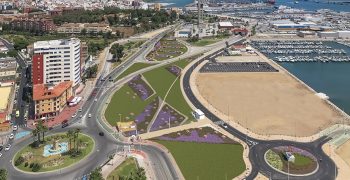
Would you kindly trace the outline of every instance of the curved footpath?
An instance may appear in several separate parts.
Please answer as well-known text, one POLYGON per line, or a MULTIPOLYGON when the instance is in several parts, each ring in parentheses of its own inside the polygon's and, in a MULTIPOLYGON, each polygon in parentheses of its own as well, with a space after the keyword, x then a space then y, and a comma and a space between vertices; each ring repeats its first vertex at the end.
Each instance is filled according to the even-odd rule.
POLYGON ((334 179, 334 177, 337 173, 336 167, 333 161, 324 153, 322 149, 322 145, 331 139, 326 137, 321 137, 315 141, 307 143, 282 140, 263 140, 254 138, 242 132, 230 125, 228 125, 225 129, 222 124, 223 123, 222 118, 220 118, 199 101, 195 95, 192 88, 194 88, 190 84, 192 74, 195 70, 204 60, 209 60, 216 54, 223 50, 222 49, 213 52, 197 60, 188 66, 188 70, 184 74, 182 84, 186 95, 188 99, 196 109, 201 109, 206 115, 206 117, 223 128, 234 136, 247 143, 250 149, 249 156, 252 165, 252 169, 250 174, 245 178, 249 179, 253 179, 257 176, 259 172, 274 179, 287 179, 288 177, 284 174, 273 170, 264 160, 264 153, 269 149, 278 146, 287 146, 291 145, 308 151, 314 155, 318 160, 322 159, 322 162, 319 162, 319 170, 311 175, 302 177, 290 176, 289 179, 334 179))

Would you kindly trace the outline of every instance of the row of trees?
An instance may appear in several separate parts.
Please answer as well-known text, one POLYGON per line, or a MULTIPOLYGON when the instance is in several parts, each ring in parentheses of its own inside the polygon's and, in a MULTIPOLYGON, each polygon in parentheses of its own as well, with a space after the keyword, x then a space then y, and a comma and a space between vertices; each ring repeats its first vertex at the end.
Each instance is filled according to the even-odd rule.
POLYGON ((7 170, 5 169, 0 169, 0 180, 7 180, 7 170))
POLYGON ((39 145, 45 142, 45 134, 48 130, 48 127, 44 125, 42 121, 40 120, 39 119, 38 124, 37 123, 35 129, 32 130, 32 135, 34 139, 34 147, 39 147, 39 145))
POLYGON ((82 142, 81 141, 79 138, 79 133, 82 131, 78 128, 74 130, 68 130, 66 134, 66 135, 69 140, 69 149, 68 153, 72 156, 74 157, 80 155, 81 153, 80 146, 82 142), (73 145, 72 147, 72 143, 73 141, 73 145))

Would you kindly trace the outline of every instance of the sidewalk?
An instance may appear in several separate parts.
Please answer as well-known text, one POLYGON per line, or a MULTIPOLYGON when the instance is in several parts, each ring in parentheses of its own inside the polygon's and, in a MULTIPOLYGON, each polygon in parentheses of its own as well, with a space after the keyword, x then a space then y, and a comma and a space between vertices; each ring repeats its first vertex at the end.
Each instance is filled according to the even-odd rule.
POLYGON ((123 155, 115 154, 112 160, 104 166, 102 167, 101 172, 104 179, 107 179, 108 175, 123 162, 127 159, 127 157, 123 155))

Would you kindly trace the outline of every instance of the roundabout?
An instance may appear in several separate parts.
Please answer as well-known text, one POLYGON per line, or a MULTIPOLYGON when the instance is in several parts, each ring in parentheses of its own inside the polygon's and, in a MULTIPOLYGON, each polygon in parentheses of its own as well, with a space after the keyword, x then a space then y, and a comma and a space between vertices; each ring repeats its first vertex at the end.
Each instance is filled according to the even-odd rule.
POLYGON ((291 146, 280 146, 269 149, 265 152, 264 157, 265 161, 270 167, 279 172, 287 175, 296 176, 305 176, 310 175, 316 172, 317 171, 319 166, 316 157, 314 156, 309 152, 299 148, 291 146))
POLYGON ((72 166, 86 158, 92 153, 95 146, 95 143, 92 137, 84 134, 80 134, 75 132, 76 133, 60 133, 49 136, 45 138, 45 141, 39 142, 35 141, 27 145, 18 152, 14 157, 12 162, 16 169, 25 172, 38 173, 51 171, 55 171, 72 166))

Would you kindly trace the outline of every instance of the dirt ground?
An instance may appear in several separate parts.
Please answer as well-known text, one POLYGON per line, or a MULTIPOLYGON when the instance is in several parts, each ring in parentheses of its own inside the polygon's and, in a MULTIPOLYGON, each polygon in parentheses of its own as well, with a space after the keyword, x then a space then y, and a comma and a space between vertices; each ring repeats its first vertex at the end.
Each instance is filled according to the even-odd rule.
POLYGON ((348 141, 339 147, 336 151, 336 152, 348 165, 349 167, 350 165, 350 140, 348 140, 348 141))
POLYGON ((218 110, 225 114, 229 114, 229 120, 237 122, 244 127, 248 127, 253 132, 264 135, 310 136, 329 126, 340 119, 341 115, 333 109, 323 100, 318 97, 308 89, 283 71, 276 73, 201 73, 197 74, 196 83, 200 94, 213 106, 218 110))

